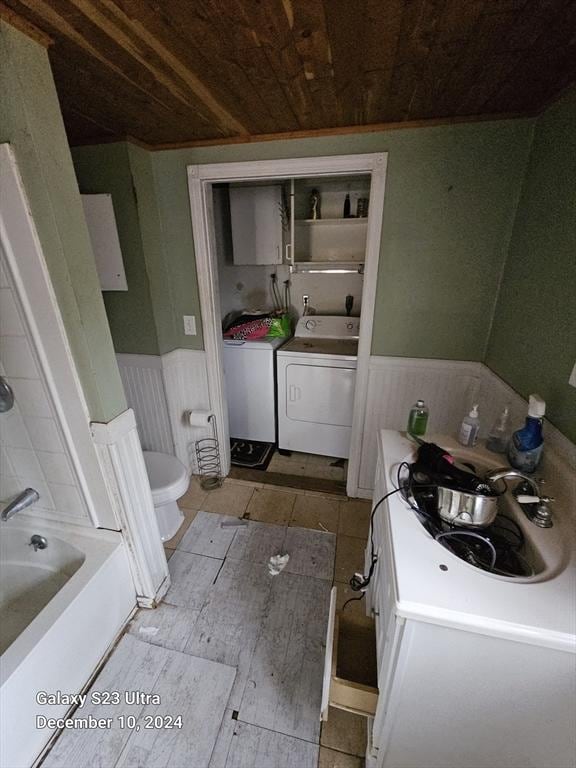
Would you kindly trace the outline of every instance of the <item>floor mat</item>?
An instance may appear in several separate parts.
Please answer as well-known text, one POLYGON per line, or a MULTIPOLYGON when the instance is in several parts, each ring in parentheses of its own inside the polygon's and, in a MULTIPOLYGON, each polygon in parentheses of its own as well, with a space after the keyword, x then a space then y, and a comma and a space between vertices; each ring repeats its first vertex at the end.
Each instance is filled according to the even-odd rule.
POLYGON ((270 443, 256 441, 242 440, 231 437, 231 463, 238 466, 265 471, 271 459, 274 452, 274 444, 270 443))

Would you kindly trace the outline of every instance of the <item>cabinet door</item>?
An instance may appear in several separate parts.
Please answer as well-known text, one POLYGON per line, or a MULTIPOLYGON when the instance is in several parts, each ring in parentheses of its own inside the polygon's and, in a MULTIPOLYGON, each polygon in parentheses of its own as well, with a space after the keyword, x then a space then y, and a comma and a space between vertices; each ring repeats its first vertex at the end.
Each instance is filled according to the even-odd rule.
POLYGON ((283 236, 281 208, 282 204, 281 185, 268 185, 249 187, 230 187, 230 204, 234 265, 261 265, 282 263, 283 255, 283 236))

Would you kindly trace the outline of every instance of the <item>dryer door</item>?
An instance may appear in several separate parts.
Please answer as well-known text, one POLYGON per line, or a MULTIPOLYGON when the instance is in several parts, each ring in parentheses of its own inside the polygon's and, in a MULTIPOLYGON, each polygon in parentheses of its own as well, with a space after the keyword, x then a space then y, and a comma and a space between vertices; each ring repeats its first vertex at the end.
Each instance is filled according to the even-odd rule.
POLYGON ((288 364, 286 368, 286 393, 287 397, 286 410, 287 417, 291 420, 338 426, 351 427, 352 423, 355 380, 356 370, 352 368, 335 367, 316 365, 288 364))

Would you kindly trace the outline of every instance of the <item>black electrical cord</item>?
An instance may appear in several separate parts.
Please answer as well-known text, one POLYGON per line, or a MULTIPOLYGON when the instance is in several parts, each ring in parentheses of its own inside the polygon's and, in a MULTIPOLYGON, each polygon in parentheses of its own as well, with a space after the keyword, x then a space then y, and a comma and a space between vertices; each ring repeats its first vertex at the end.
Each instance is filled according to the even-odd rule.
MULTIPOLYGON (((377 560, 375 555, 373 529, 374 514, 383 502, 396 493, 400 492, 402 488, 398 487, 381 498, 373 507, 370 518, 370 532, 371 554, 371 563, 367 575, 359 577, 356 574, 350 578, 349 584, 352 590, 357 592, 365 589, 369 584, 371 580, 377 560)), ((361 598, 351 598, 351 600, 363 599, 361 598)), ((343 609, 349 601, 349 600, 344 603, 343 609)))

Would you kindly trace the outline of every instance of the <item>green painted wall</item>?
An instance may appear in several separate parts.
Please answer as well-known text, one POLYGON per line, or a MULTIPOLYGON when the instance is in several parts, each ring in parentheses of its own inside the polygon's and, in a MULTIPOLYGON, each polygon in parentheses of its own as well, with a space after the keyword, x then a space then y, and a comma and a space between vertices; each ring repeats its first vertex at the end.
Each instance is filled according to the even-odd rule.
POLYGON ((72 157, 81 193, 111 193, 128 287, 128 291, 105 291, 103 295, 116 352, 159 355, 158 340, 145 261, 141 230, 145 223, 140 221, 135 189, 130 163, 130 146, 124 143, 84 147, 72 149, 72 157))
POLYGON ((191 275, 189 266, 185 265, 182 271, 172 269, 167 255, 165 239, 158 207, 151 157, 150 153, 133 145, 129 145, 129 153, 133 179, 137 197, 146 266, 150 282, 150 292, 157 333, 159 352, 163 354, 181 346, 181 337, 182 319, 177 316, 182 302, 175 299, 174 292, 183 282, 186 287, 192 280, 195 289, 195 271, 191 275))
POLYGON ((73 355, 92 419, 98 421, 108 421, 127 407, 117 366, 69 149, 46 50, 4 22, 0 22, 0 142, 10 142, 15 153, 73 355))
POLYGON ((572 90, 538 119, 535 127, 534 140, 514 227, 510 248, 497 305, 486 360, 492 369, 525 397, 532 392, 538 392, 546 399, 550 421, 572 440, 576 442, 576 390, 567 383, 576 358, 576 90, 572 90))
POLYGON ((389 151, 389 160, 381 255, 372 350, 374 354, 480 360, 484 358, 499 281, 530 146, 532 120, 516 120, 401 130, 379 133, 153 152, 152 160, 168 270, 171 276, 174 313, 174 346, 201 348, 201 337, 185 337, 180 331, 182 313, 199 315, 186 171, 188 164, 255 160, 289 157, 389 151))

